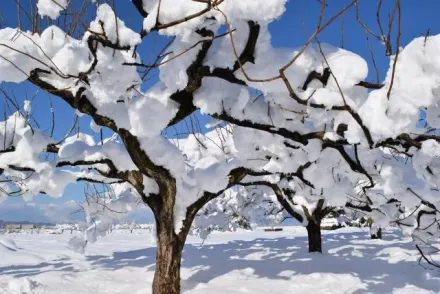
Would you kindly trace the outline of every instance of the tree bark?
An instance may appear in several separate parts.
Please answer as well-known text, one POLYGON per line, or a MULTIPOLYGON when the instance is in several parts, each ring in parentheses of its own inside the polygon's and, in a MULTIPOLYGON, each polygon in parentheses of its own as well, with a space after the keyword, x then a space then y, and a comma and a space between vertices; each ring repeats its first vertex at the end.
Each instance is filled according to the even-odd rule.
POLYGON ((173 230, 172 232, 164 232, 158 235, 157 243, 156 262, 156 266, 153 284, 153 294, 180 294, 180 270, 182 253, 184 242, 180 240, 173 230))
POLYGON ((313 221, 309 221, 308 225, 306 227, 308 234, 308 238, 309 252, 322 252, 321 228, 320 226, 321 220, 315 221, 311 220, 313 221))
MULTIPOLYGON (((214 193, 204 192, 203 196, 187 207, 185 217, 182 221, 181 228, 177 234, 174 222, 174 213, 175 197, 177 193, 175 179, 165 181, 159 184, 161 194, 151 195, 148 197, 143 197, 144 202, 152 209, 155 218, 156 226, 157 245, 156 258, 156 268, 152 286, 153 294, 180 294, 180 272, 182 252, 187 237, 194 219, 198 211, 208 202, 221 194, 224 190, 214 193)), ((234 183, 242 179, 245 176, 239 172, 239 176, 235 178, 234 183)), ((228 187, 233 186, 230 183, 228 187)))
POLYGON ((182 252, 188 231, 186 229, 182 236, 175 233, 174 218, 174 209, 176 190, 175 181, 164 181, 159 185, 161 194, 146 198, 148 204, 152 210, 155 218, 156 226, 157 247, 156 254, 156 265, 152 288, 152 294, 180 294, 180 269, 182 252))
POLYGON ((175 185, 169 185, 162 188, 167 192, 158 197, 148 199, 153 201, 152 209, 155 217, 156 225, 157 246, 156 257, 156 265, 152 288, 152 294, 180 294, 180 274, 181 260, 183 248, 192 223, 197 210, 192 214, 187 213, 187 217, 183 220, 182 227, 177 235, 174 220, 175 185))

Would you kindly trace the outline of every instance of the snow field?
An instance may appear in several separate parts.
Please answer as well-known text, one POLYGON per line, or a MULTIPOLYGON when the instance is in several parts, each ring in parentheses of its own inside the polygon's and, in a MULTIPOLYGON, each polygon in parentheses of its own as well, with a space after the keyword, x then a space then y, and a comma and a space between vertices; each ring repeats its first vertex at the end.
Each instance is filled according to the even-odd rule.
MULTIPOLYGON (((308 254, 305 228, 292 226, 281 232, 248 231, 212 233, 202 246, 199 238, 190 236, 184 251, 182 265, 182 292, 187 294, 226 293, 280 294, 285 293, 440 293, 440 276, 438 270, 425 269, 417 263, 419 255, 410 239, 404 238, 397 230, 384 231, 384 240, 370 240, 368 232, 361 229, 346 228, 335 231, 324 231, 324 254, 308 254)), ((0 240, 0 293, 150 293, 155 264, 155 239, 148 233, 135 234, 111 234, 104 237, 98 242, 87 246, 85 256, 68 250, 67 245, 70 234, 58 235, 3 235, 0 240)))

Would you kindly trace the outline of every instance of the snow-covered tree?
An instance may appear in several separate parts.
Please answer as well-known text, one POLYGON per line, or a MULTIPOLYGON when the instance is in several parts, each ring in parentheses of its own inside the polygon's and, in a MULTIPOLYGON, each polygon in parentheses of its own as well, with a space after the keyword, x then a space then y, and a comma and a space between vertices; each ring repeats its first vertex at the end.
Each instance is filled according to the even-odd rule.
MULTIPOLYGON (((123 208, 126 212, 140 199, 150 207, 155 217, 158 249, 153 293, 180 293, 180 264, 182 249, 194 218, 203 206, 235 185, 271 187, 285 209, 295 211, 297 204, 307 208, 304 220, 319 227, 319 212, 327 207, 345 205, 347 195, 353 198, 351 206, 370 211, 378 226, 394 220, 408 228, 411 234, 425 243, 438 238, 438 184, 440 137, 429 130, 439 127, 438 112, 439 88, 438 84, 440 36, 418 37, 404 48, 400 48, 400 1, 396 1, 395 19, 398 29, 396 50, 389 36, 381 38, 391 58, 388 74, 382 83, 365 82, 368 72, 367 62, 358 54, 319 42, 318 35, 349 9, 354 9, 358 1, 354 0, 334 15, 324 19, 327 1, 321 1, 320 14, 315 31, 300 49, 273 48, 267 25, 284 13, 286 0, 131 0, 143 19, 142 29, 138 34, 118 17, 118 11, 107 4, 86 3, 90 9, 80 8, 80 13, 64 13, 65 21, 42 29, 40 21, 27 32, 23 27, 0 29, 0 82, 30 83, 63 100, 79 113, 91 117, 93 129, 113 133, 100 139, 86 134, 78 134, 59 141, 30 125, 28 118, 30 103, 26 104, 25 111, 15 111, 0 124, 0 136, 3 146, 0 155, 1 188, 9 194, 32 196, 40 192, 60 196, 66 185, 78 181, 100 182, 111 185, 116 194, 106 202, 106 207, 123 208), (221 153, 210 148, 197 154, 191 144, 180 147, 162 135, 165 130, 180 123, 197 110, 215 119, 234 125, 232 138, 235 150, 221 153), (168 41, 150 64, 144 51, 150 37, 160 34, 168 41), (402 219, 398 215, 398 207, 392 199, 413 213, 402 219), (159 68, 158 81, 151 86, 148 75, 159 68), (427 125, 421 127, 418 123, 421 110, 425 112, 427 125), (50 152, 55 157, 43 157, 50 152)), ((40 15, 56 19, 73 1, 39 0, 37 7, 40 15)), ((104 219, 95 221, 83 240, 72 245, 95 240, 98 227, 107 223, 104 219)), ((99 205, 89 205, 89 213, 98 212, 99 205)))
MULTIPOLYGON (((221 17, 221 13, 213 10, 218 4, 190 2, 186 10, 176 11, 177 6, 164 2, 164 6, 178 13, 170 19, 152 14, 145 19, 143 32, 139 34, 130 29, 119 19, 109 4, 97 6, 95 19, 91 21, 82 36, 75 38, 56 26, 49 26, 40 33, 9 28, 0 30, 1 81, 18 83, 27 81, 64 100, 79 113, 91 116, 94 128, 110 131, 114 134, 99 141, 92 136, 81 133, 57 141, 28 123, 26 115, 19 111, 12 113, 2 124, 1 139, 3 147, 0 160, 1 172, 6 181, 1 183, 7 194, 31 197, 41 192, 60 197, 66 185, 78 181, 110 184, 115 195, 102 203, 98 201, 86 202, 84 206, 91 224, 83 238, 73 238, 69 245, 80 250, 89 242, 95 241, 98 235, 107 232, 113 213, 118 214, 129 211, 141 198, 151 209, 155 217, 158 243, 156 271, 153 287, 153 293, 180 293, 180 264, 182 249, 193 219, 203 205, 245 176, 247 172, 231 154, 205 154, 188 166, 183 150, 162 136, 163 130, 178 123, 191 113, 179 101, 190 99, 206 73, 203 62, 207 53, 206 47, 218 38, 210 30, 218 30, 222 22, 212 25, 207 17, 221 17), (141 89, 145 77, 137 71, 142 61, 136 50, 149 32, 179 29, 174 33, 184 37, 187 24, 196 35, 187 36, 189 41, 199 42, 200 46, 184 54, 186 43, 176 39, 165 56, 158 54, 156 68, 162 62, 160 82, 145 91, 141 89), (192 16, 185 15, 201 6, 205 12, 192 16), (41 155, 48 153, 57 155, 52 159, 41 155)), ((62 4, 53 1, 39 1, 39 14, 55 18, 62 10, 62 4)), ((140 1, 133 1, 143 16, 153 7, 140 1)), ((235 11, 234 5, 225 3, 231 12, 235 11)), ((244 16, 238 13, 237 21, 244 16)), ((30 103, 25 103, 27 112, 30 103)))
POLYGON ((260 226, 272 226, 281 223, 288 218, 293 218, 307 229, 308 235, 309 252, 322 252, 321 227, 321 222, 328 214, 334 210, 333 206, 325 205, 326 201, 322 196, 314 197, 316 195, 304 194, 302 189, 291 189, 295 185, 292 180, 288 188, 288 181, 284 180, 277 183, 272 183, 264 176, 255 181, 243 181, 237 184, 239 186, 226 190, 224 194, 207 204, 199 213, 195 221, 198 231, 202 238, 205 238, 213 225, 224 228, 234 225, 238 225, 237 220, 237 216, 253 225, 260 226))

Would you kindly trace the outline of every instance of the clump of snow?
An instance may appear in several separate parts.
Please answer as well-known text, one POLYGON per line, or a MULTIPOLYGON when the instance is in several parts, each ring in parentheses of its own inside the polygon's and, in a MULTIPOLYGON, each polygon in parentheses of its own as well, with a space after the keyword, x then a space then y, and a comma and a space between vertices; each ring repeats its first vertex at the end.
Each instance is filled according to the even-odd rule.
MULTIPOLYGON (((179 35, 186 39, 196 28, 204 22, 206 18, 213 17, 221 24, 226 23, 225 14, 229 23, 234 24, 243 20, 252 20, 256 22, 264 24, 272 21, 280 16, 285 10, 285 6, 286 0, 276 0, 269 2, 262 0, 244 0, 240 1, 223 1, 218 7, 222 12, 212 8, 206 13, 202 15, 176 25, 161 30, 160 33, 170 35, 179 35)), ((188 16, 195 14, 207 8, 207 4, 196 1, 174 0, 165 0, 161 1, 156 0, 152 1, 143 1, 143 7, 145 11, 149 13, 148 17, 144 19, 144 28, 147 32, 156 25, 156 18, 160 24, 166 24, 183 19, 188 16)))
POLYGON ((100 34, 104 34, 112 43, 117 44, 124 46, 128 45, 130 46, 134 46, 140 43, 141 39, 139 34, 128 28, 123 21, 118 18, 113 10, 110 5, 104 3, 99 6, 97 10, 97 17, 95 21, 91 22, 90 29, 94 32, 100 34), (102 27, 100 23, 103 23, 102 27))
MULTIPOLYGON (((98 237, 104 237, 112 228, 113 224, 116 220, 120 220, 136 208, 140 197, 138 193, 133 188, 127 184, 112 184, 110 190, 102 193, 102 195, 95 195, 81 204, 86 215, 87 223, 82 226, 80 233, 70 239, 68 244, 69 248, 76 252, 84 254, 87 244, 94 243, 98 240, 98 237)), ((147 183, 144 183, 148 189, 154 193, 157 193, 158 186, 155 182, 149 183, 153 186, 147 186, 147 183)))
POLYGON ((71 0, 38 0, 37 4, 38 12, 41 17, 47 16, 51 18, 51 19, 55 19, 59 17, 61 11, 64 11, 67 7, 70 1, 71 0))
POLYGON ((11 280, 9 283, 9 290, 13 291, 13 293, 31 293, 35 292, 35 289, 42 285, 39 283, 33 280, 28 277, 24 277, 26 278, 22 278, 11 280))
POLYGON ((31 57, 38 56, 38 50, 34 43, 37 38, 29 35, 29 34, 18 29, 8 28, 0 29, 0 69, 1 67, 0 76, 0 82, 22 82, 27 78, 31 70, 42 65, 31 57))

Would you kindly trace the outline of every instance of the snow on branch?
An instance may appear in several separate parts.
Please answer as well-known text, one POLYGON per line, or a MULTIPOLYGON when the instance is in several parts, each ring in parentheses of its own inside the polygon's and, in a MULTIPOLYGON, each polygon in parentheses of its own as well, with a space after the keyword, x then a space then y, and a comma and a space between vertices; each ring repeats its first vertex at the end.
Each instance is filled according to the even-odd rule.
MULTIPOLYGON (((74 36, 75 30, 50 26, 40 31, 5 28, 0 30, 0 82, 30 83, 68 103, 77 113, 91 118, 93 129, 102 133, 100 142, 84 134, 68 135, 60 142, 49 136, 32 124, 29 106, 6 117, 0 126, 0 171, 7 184, 1 186, 4 191, 14 182, 19 189, 9 192, 32 194, 43 192, 61 195, 65 184, 79 180, 119 185, 131 196, 123 199, 140 199, 152 209, 156 219, 159 238, 177 238, 168 242, 183 242, 197 213, 213 199, 221 209, 229 204, 234 208, 228 217, 250 201, 269 204, 257 213, 259 218, 272 213, 278 221, 288 213, 305 224, 311 220, 316 222, 333 208, 345 206, 364 211, 380 225, 394 222, 407 227, 409 234, 427 242, 438 237, 440 152, 440 137, 435 130, 440 126, 438 85, 440 36, 419 37, 400 49, 400 4, 396 3, 390 26, 397 20, 396 50, 392 51, 390 37, 386 36, 386 50, 390 57, 387 77, 374 83, 367 81, 368 63, 359 54, 319 41, 320 34, 351 9, 358 9, 356 0, 352 1, 328 17, 326 1, 321 2, 316 28, 300 48, 275 48, 271 42, 269 24, 284 13, 286 0, 198 1, 176 0, 132 1, 133 5, 143 18, 142 31, 138 33, 126 24, 112 5, 98 3, 95 18, 74 36), (199 112, 216 120, 206 133, 193 116, 199 112), (164 41, 158 50, 150 46, 156 36, 164 41), (44 160, 38 155, 51 153, 56 159, 44 160), (186 123, 191 125, 184 137, 181 130, 186 123), (111 132, 111 137, 104 138, 103 132, 111 132), (425 125, 419 124, 422 113, 425 125), (259 185, 260 192, 251 191, 259 185), (176 137, 170 135, 175 127, 176 137)), ((69 1, 39 0, 38 13, 54 18, 67 7, 69 1)), ((357 21, 369 31, 357 14, 357 21)), ((250 213, 244 218, 252 220, 250 213)))

